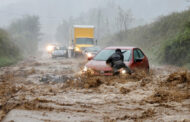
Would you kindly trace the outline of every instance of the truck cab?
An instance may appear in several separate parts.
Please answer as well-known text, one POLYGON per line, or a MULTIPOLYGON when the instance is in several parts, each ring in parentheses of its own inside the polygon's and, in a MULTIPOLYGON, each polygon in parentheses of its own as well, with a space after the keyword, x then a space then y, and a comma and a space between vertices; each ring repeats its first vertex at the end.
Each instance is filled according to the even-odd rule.
POLYGON ((95 45, 94 36, 94 26, 90 25, 74 25, 73 28, 73 34, 74 34, 72 43, 73 45, 75 54, 82 54, 82 51, 87 47, 91 47, 95 45))

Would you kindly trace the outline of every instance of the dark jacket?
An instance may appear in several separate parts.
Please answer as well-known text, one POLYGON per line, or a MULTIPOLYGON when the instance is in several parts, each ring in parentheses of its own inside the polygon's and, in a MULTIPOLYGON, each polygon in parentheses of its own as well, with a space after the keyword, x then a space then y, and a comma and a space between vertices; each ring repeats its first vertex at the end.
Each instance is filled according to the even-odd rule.
POLYGON ((106 61, 107 64, 111 64, 112 67, 116 64, 120 63, 118 62, 123 63, 124 59, 124 57, 122 53, 123 52, 116 52, 110 56, 106 61))

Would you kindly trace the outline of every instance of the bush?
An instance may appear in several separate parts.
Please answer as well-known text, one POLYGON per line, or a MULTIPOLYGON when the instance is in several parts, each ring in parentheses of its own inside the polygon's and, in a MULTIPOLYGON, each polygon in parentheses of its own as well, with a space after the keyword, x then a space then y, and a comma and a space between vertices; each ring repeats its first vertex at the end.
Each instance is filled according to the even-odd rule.
POLYGON ((20 50, 23 56, 29 57, 28 56, 37 54, 38 47, 38 43, 40 40, 40 28, 39 17, 37 16, 23 16, 25 17, 16 20, 12 23, 10 25, 8 29, 9 32, 13 38, 14 41, 17 46, 20 50))
POLYGON ((185 30, 180 34, 175 37, 175 38, 168 41, 168 45, 167 43, 164 48, 164 53, 163 51, 164 55, 162 61, 166 63, 175 65, 182 66, 190 62, 190 55, 189 51, 190 47, 190 22, 187 22, 185 25, 185 30))
POLYGON ((181 66, 187 66, 186 63, 190 62, 190 54, 188 54, 188 50, 190 49, 190 21, 189 23, 190 17, 190 9, 179 13, 173 13, 167 16, 163 16, 158 18, 157 21, 153 22, 153 23, 131 29, 123 33, 123 40, 122 40, 118 42, 117 34, 111 36, 104 39, 104 43, 108 45, 121 45, 134 46, 142 48, 143 50, 147 55, 151 63, 166 63, 181 66))
POLYGON ((5 30, 1 29, 0 30, 0 67, 3 66, 9 65, 14 63, 20 59, 20 55, 19 50, 11 40, 11 39, 9 35, 5 30))

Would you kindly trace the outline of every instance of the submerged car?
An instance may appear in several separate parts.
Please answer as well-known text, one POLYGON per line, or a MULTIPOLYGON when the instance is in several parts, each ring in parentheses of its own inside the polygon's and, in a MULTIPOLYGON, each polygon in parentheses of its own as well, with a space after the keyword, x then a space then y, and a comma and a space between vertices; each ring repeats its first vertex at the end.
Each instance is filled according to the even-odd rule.
POLYGON ((101 49, 99 46, 95 46, 93 47, 88 47, 84 49, 83 53, 87 58, 91 58, 95 56, 101 49))
POLYGON ((65 47, 56 47, 54 51, 53 51, 51 55, 52 55, 52 58, 63 57, 67 57, 68 55, 67 48, 65 47))
MULTIPOLYGON (((110 66, 106 64, 106 60, 114 53, 117 48, 118 50, 118 48, 122 50, 124 57, 124 62, 127 66, 133 70, 138 69, 143 69, 147 71, 149 71, 149 64, 148 59, 145 54, 144 54, 140 48, 132 47, 107 47, 99 52, 96 56, 90 59, 88 60, 90 60, 84 67, 83 72, 86 72, 90 70, 95 75, 113 75, 113 72, 111 67, 110 66)), ((122 73, 127 73, 124 71, 122 71, 122 73)))

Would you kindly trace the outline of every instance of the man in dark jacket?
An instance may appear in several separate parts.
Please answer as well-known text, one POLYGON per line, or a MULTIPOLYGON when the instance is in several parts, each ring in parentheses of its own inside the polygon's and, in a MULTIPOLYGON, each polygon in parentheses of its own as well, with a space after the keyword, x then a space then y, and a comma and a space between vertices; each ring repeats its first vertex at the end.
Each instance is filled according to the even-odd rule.
POLYGON ((122 51, 121 53, 121 49, 116 49, 114 54, 113 54, 106 60, 106 64, 108 64, 112 67, 114 74, 112 75, 116 75, 119 74, 118 70, 122 68, 124 68, 127 72, 128 70, 129 75, 130 74, 132 73, 130 68, 127 67, 124 63, 124 57, 122 51))

